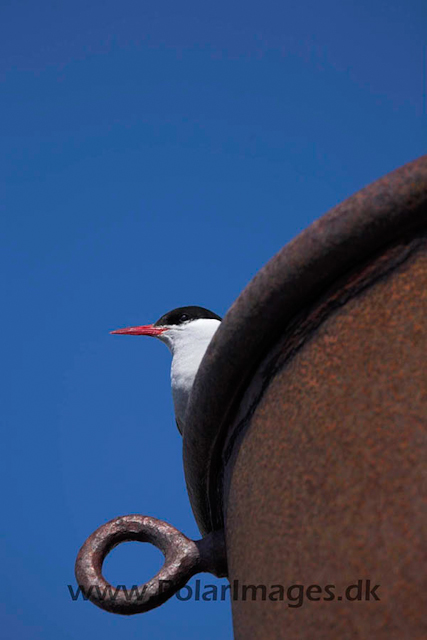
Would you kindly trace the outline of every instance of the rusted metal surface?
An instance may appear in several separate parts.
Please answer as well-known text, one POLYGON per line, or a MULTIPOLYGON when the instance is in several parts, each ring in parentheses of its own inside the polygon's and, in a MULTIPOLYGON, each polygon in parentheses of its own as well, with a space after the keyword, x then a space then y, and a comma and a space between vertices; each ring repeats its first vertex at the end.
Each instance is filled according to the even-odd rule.
POLYGON ((291 326, 285 325, 281 341, 266 356, 242 399, 230 431, 240 431, 231 448, 226 474, 226 537, 231 583, 266 586, 266 600, 259 588, 256 600, 237 598, 233 603, 233 619, 236 639, 329 638, 423 639, 427 637, 426 528, 427 472, 427 376, 427 252, 424 238, 406 238, 342 280, 291 326), (345 595, 347 587, 362 581, 362 600, 348 601, 345 595), (284 587, 284 600, 270 599, 273 585, 284 587), (367 580, 379 585, 374 596, 366 592, 367 580), (334 600, 325 589, 326 585, 334 585, 334 600))
POLYGON ((221 461, 223 448, 229 427, 233 420, 242 395, 263 358, 302 310, 315 303, 335 282, 403 237, 426 225, 427 215, 427 155, 391 173, 354 195, 317 221, 279 252, 253 279, 229 310, 208 348, 197 375, 190 400, 183 446, 185 475, 192 508, 201 531, 205 533, 223 527, 223 511, 220 498, 221 461))
POLYGON ((193 541, 166 522, 151 517, 134 514, 116 518, 97 529, 86 541, 80 550, 76 562, 75 572, 77 581, 83 591, 96 606, 113 613, 129 615, 148 611, 162 604, 176 593, 195 574, 201 572, 209 572, 220 577, 226 575, 226 559, 223 532, 215 532, 198 541, 193 541), (125 541, 149 542, 161 550, 165 557, 165 563, 160 571, 149 581, 140 585, 135 589, 118 589, 106 581, 102 574, 103 561, 109 552, 116 546, 125 541))
POLYGON ((226 576, 228 556, 231 584, 322 585, 335 583, 338 590, 355 581, 371 579, 381 584, 382 602, 315 602, 291 610, 284 601, 232 601, 236 638, 409 638, 422 639, 420 595, 427 592, 420 579, 425 568, 422 539, 421 500, 425 484, 426 432, 422 373, 425 360, 426 330, 425 230, 427 225, 427 155, 393 172, 342 203, 287 245, 256 275, 230 309, 209 346, 195 380, 186 421, 183 446, 186 480, 193 511, 204 538, 194 542, 168 524, 146 516, 133 515, 115 519, 98 529, 82 546, 76 564, 76 579, 97 606, 124 615, 146 611, 162 604, 200 570, 226 576), (130 539, 155 544, 165 555, 165 565, 152 580, 138 587, 135 599, 116 591, 102 576, 102 561, 113 547, 130 539), (222 530, 226 523, 227 550, 222 530), (114 597, 103 597, 112 588, 114 597))

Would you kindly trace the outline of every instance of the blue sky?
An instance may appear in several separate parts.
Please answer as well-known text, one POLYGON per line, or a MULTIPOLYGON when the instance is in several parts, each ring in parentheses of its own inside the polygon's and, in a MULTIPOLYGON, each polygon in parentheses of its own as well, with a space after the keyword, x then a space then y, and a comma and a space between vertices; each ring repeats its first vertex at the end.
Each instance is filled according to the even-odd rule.
MULTIPOLYGON (((2 462, 1 627, 4 640, 105 638, 231 638, 231 616, 229 603, 179 602, 176 598, 154 612, 130 618, 116 617, 84 602, 72 602, 68 592, 77 551, 89 533, 112 517, 137 512, 165 519, 193 538, 199 537, 185 491, 181 457, 181 440, 174 423, 169 384, 170 355, 164 345, 151 339, 110 336, 108 331, 125 325, 149 323, 177 305, 200 304, 223 314, 260 267, 287 242, 327 210, 373 180, 426 152, 425 48, 426 10, 423 0, 292 2, 145 2, 129 0, 81 2, 4 0, 0 8, 1 247, 2 353, 2 462)), ((116 549, 106 561, 105 574, 111 582, 132 584, 146 580, 161 566, 161 554, 147 545, 129 543, 116 549)), ((202 585, 216 580, 202 577, 202 585)))

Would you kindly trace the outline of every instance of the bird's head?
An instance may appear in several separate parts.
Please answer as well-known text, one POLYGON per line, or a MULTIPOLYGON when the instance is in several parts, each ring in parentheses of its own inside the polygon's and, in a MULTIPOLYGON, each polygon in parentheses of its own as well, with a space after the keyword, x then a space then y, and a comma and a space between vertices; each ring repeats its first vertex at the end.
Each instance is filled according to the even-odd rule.
POLYGON ((190 346, 202 341, 205 342, 211 339, 221 321, 221 317, 209 310, 205 308, 197 306, 187 306, 177 308, 163 315, 153 324, 130 327, 116 330, 111 332, 112 334, 129 335, 142 335, 155 337, 166 343, 173 353, 180 346, 190 346))

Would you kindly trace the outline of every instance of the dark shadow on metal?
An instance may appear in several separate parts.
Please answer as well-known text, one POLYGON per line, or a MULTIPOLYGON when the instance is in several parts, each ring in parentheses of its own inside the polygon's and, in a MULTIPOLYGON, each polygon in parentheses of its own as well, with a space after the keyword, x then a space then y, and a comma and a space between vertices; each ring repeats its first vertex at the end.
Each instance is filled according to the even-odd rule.
POLYGON ((225 547, 222 532, 215 532, 198 541, 193 541, 169 524, 156 518, 134 514, 115 518, 97 529, 86 541, 80 550, 76 561, 75 572, 78 585, 92 603, 109 612, 125 615, 129 615, 145 612, 161 605, 183 587, 194 574, 201 572, 209 572, 221 578, 226 575, 226 564, 225 547), (165 555, 165 562, 162 568, 151 580, 134 588, 126 590, 113 586, 105 580, 102 574, 102 565, 107 554, 116 546, 127 541, 136 541, 152 543, 165 555))

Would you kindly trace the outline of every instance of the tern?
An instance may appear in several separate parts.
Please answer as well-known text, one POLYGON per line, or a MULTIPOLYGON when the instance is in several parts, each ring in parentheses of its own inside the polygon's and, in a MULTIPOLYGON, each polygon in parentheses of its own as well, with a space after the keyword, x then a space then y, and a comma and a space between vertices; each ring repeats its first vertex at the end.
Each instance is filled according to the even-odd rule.
POLYGON ((176 423, 181 434, 183 434, 189 398, 196 374, 209 343, 220 325, 222 318, 208 309, 198 306, 185 306, 174 309, 163 315, 153 324, 125 328, 112 331, 111 334, 130 335, 142 335, 155 337, 164 342, 172 353, 171 376, 171 383, 176 423))

